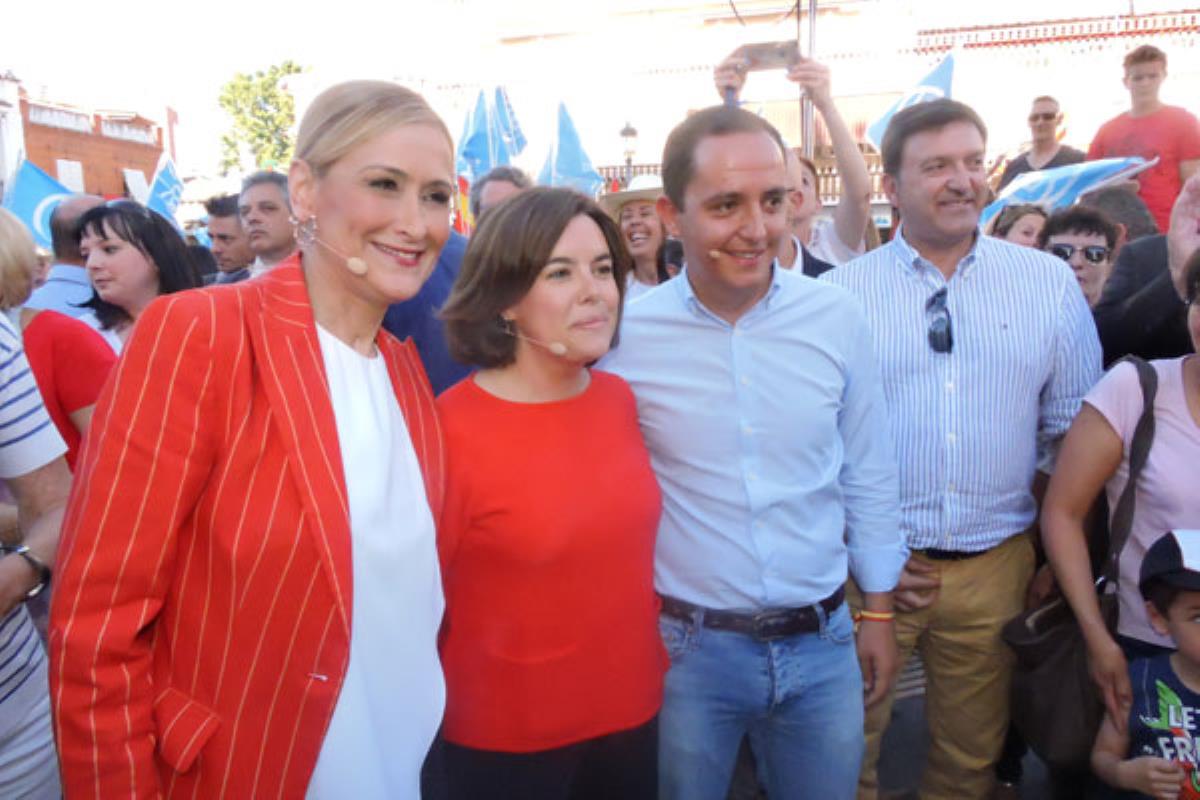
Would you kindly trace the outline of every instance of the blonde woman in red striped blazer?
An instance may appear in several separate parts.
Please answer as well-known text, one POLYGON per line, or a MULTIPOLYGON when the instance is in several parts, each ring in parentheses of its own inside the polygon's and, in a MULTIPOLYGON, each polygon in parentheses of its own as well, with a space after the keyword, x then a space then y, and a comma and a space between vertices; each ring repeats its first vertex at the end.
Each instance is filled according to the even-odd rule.
POLYGON ((441 718, 444 691, 435 643, 443 606, 432 532, 443 493, 443 453, 429 386, 413 346, 379 330, 386 306, 418 292, 447 237, 453 176, 451 139, 444 125, 419 96, 393 84, 363 81, 335 86, 316 98, 301 124, 289 184, 301 252, 257 280, 165 296, 146 309, 97 407, 67 512, 51 617, 51 689, 64 786, 68 797, 302 798, 417 797, 419 766, 441 718))

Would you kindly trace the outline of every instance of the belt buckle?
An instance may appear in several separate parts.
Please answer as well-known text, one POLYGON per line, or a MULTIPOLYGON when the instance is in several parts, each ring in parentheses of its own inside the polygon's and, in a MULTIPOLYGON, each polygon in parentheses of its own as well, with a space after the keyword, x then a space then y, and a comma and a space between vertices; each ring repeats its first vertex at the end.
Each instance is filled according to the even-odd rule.
POLYGON ((755 638, 760 641, 770 641, 785 638, 788 634, 782 630, 786 625, 786 619, 778 611, 760 611, 753 615, 752 620, 755 638))

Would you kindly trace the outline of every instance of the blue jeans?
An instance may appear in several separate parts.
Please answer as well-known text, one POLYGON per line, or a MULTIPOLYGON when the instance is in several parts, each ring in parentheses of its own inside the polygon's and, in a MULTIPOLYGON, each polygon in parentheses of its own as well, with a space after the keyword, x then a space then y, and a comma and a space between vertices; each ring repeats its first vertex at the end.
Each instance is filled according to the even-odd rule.
POLYGON ((761 643, 743 634, 715 630, 661 615, 660 630, 671 661, 659 723, 659 796, 661 800, 725 800, 741 738, 748 734, 762 782, 770 798, 837 800, 855 796, 864 744, 863 689, 848 607, 844 604, 827 618, 820 610, 820 631, 761 643))

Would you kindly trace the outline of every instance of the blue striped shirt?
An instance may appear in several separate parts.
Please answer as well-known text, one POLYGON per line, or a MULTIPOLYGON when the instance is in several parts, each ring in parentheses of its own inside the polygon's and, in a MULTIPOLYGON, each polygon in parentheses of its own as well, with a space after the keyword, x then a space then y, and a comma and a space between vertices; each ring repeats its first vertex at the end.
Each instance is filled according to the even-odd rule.
POLYGON ((858 303, 846 292, 776 267, 768 293, 732 325, 707 310, 693 292, 686 272, 640 297, 625 309, 619 346, 599 366, 624 377, 635 393, 641 427, 663 495, 663 511, 656 547, 655 580, 658 591, 708 608, 745 610, 810 605, 830 595, 845 583, 848 569, 865 591, 891 591, 908 556, 899 530, 896 468, 870 332, 858 303))
MULTIPOLYGON (((67 449, 45 409, 33 375, 24 356, 21 339, 5 315, 0 314, 0 478, 13 478, 29 473, 62 455, 67 449)), ((30 681, 37 670, 44 669, 45 657, 41 641, 24 605, 20 605, 0 619, 0 719, 19 720, 25 718, 14 710, 11 702, 27 700, 18 693, 23 687, 39 685, 44 692, 44 677, 40 685, 30 681)), ((0 740, 7 732, 6 728, 0 724, 0 740)))
POLYGON ((1086 393, 1101 375, 1101 350, 1092 316, 1072 271, 1064 262, 1045 253, 981 235, 948 280, 903 239, 902 229, 890 243, 824 275, 823 279, 850 290, 863 304, 872 327, 900 468, 902 525, 910 547, 972 552, 988 549, 1030 526, 1037 514, 1031 488, 1040 446, 1048 452, 1067 430, 1086 393), (932 316, 925 310, 928 298, 945 286, 954 344, 950 353, 935 353, 927 339, 932 316))

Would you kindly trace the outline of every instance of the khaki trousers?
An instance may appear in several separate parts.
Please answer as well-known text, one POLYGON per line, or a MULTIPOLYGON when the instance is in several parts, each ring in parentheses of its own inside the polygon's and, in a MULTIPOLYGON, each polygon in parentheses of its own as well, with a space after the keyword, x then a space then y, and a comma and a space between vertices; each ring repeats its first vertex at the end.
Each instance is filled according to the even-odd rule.
MULTIPOLYGON (((987 800, 994 789, 994 764, 999 758, 1008 725, 1012 655, 999 636, 1003 625, 1023 610, 1025 591, 1034 571, 1034 553, 1028 534, 1018 534, 981 556, 959 561, 926 561, 938 568, 942 582, 935 602, 925 609, 897 615, 895 624, 902 665, 915 649, 921 656, 926 677, 926 717, 931 742, 919 792, 921 800, 987 800)), ((875 800, 878 796, 877 765, 881 740, 890 717, 894 696, 890 695, 867 712, 865 753, 858 794, 859 800, 875 800)), ((861 595, 851 586, 851 605, 861 607, 861 595)))

